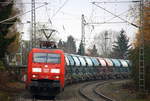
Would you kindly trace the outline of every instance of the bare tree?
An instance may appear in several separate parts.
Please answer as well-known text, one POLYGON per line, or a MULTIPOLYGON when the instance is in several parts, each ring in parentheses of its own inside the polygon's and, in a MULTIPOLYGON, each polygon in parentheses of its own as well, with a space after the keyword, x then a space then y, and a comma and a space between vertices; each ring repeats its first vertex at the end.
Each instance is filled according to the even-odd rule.
POLYGON ((106 31, 108 30, 106 30, 99 33, 100 34, 95 35, 94 39, 94 43, 96 44, 98 51, 99 54, 103 57, 109 57, 110 52, 111 54, 112 48, 112 43, 115 41, 118 34, 118 32, 110 30, 106 31))

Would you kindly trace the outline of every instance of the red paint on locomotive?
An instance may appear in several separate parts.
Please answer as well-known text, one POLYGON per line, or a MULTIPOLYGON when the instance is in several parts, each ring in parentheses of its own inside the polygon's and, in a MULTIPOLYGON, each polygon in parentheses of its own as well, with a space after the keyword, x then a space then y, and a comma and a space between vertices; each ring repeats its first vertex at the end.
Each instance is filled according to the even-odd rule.
MULTIPOLYGON (((28 69, 27 76, 28 74, 27 78, 26 87, 29 88, 33 81, 44 80, 59 81, 61 90, 63 87, 64 89, 65 78, 64 80, 65 76, 65 63, 64 52, 62 50, 56 49, 47 49, 33 48, 30 52, 28 58, 28 69)), ((49 85, 51 85, 50 83, 49 85)))

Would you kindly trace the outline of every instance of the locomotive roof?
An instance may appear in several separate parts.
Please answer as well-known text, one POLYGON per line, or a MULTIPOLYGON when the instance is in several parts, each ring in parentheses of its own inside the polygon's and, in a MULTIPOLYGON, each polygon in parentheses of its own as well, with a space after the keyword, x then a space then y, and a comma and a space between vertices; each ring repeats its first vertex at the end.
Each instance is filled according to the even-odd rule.
POLYGON ((51 51, 55 51, 63 53, 63 50, 59 49, 52 49, 40 48, 34 48, 30 51, 35 52, 39 51, 38 52, 40 51, 41 52, 44 51, 42 52, 51 51))

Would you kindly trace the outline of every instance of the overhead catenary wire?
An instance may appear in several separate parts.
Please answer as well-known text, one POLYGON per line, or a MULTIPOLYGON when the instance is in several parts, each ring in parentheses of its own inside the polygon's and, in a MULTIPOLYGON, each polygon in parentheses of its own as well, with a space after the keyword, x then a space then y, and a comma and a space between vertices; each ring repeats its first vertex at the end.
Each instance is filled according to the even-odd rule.
POLYGON ((26 14, 32 11, 33 10, 38 9, 48 4, 46 3, 43 5, 39 6, 34 9, 27 11, 21 14, 16 15, 7 19, 0 21, 0 24, 5 22, 8 21, 9 21, 18 17, 26 14))
MULTIPOLYGON (((94 22, 90 23, 90 22, 86 24, 91 24, 89 25, 93 24, 92 25, 104 24, 108 23, 107 24, 120 23, 127 23, 125 22, 108 22, 115 18, 117 17, 115 16, 103 22, 98 22, 92 23, 94 22)), ((126 13, 126 12, 130 12, 128 11, 133 10, 133 8, 131 8, 117 15, 118 16, 120 16, 126 13)))
MULTIPOLYGON (((92 19, 97 8, 97 6, 96 8, 93 4, 92 6, 92 10, 91 14, 89 18, 89 21, 92 21, 92 19), (95 7, 95 8, 94 9, 94 7, 95 7)), ((94 30, 94 25, 90 26, 93 28, 90 28, 90 34, 88 35, 90 39, 91 38, 92 33, 94 30)), ((86 37, 85 35, 85 39, 88 39, 86 37)))
MULTIPOLYGON (((118 16, 120 16, 133 9, 134 8, 131 8, 117 15, 118 16)), ((110 21, 115 18, 117 17, 115 16, 107 20, 106 19, 106 23, 108 21, 110 21)))
MULTIPOLYGON (((90 23, 86 23, 92 25, 92 29, 93 28, 91 31, 90 29, 90 33, 93 33, 91 32, 95 29, 94 28, 95 25, 107 24, 105 23, 109 24, 122 23, 127 23, 125 22, 107 22, 115 18, 117 17, 115 16, 105 21, 105 17, 104 20, 104 22, 93 22, 95 23, 91 22, 92 23, 88 22, 90 23)), ((131 8, 119 14, 118 15, 118 16, 122 15, 127 12, 131 10, 131 8)), ((93 17, 93 12, 95 11, 92 11, 92 15, 93 17)), ((89 33, 90 38, 91 38, 91 34, 90 35, 89 33)), ((105 11, 103 12, 105 13, 105 11)), ((93 9, 92 8, 92 10, 93 10, 93 9)), ((104 15, 105 15, 106 14, 104 14, 104 15)), ((91 16, 90 17, 91 19, 91 16)), ((87 38, 86 37, 86 39, 87 39, 87 38)))
MULTIPOLYGON (((30 2, 18 2, 14 1, 11 1, 7 2, 0 2, 0 4, 8 4, 12 3, 19 4, 33 4, 30 2)), ((35 4, 46 4, 44 3, 50 4, 50 2, 35 2, 35 4)))
POLYGON ((66 0, 57 10, 52 16, 51 19, 53 19, 62 8, 66 5, 69 0, 66 0))
POLYGON ((103 4, 108 3, 136 3, 141 1, 139 0, 133 0, 131 1, 110 1, 104 2, 106 1, 100 2, 95 2, 98 3, 105 3, 103 4))
MULTIPOLYGON (((108 23, 106 24, 119 23, 127 23, 125 22, 108 22, 115 18, 117 17, 115 16, 103 22, 98 22, 92 23, 94 22, 90 23, 91 22, 87 23, 85 24, 103 24, 108 23)), ((129 9, 117 15, 118 16, 119 16, 133 9, 132 7, 131 9, 129 9)))
POLYGON ((48 13, 48 9, 46 5, 45 7, 46 11, 46 14, 48 18, 49 23, 52 25, 52 22, 48 13))
MULTIPOLYGON (((72 19, 80 20, 80 16, 79 18, 80 15, 70 13, 62 11, 60 12, 64 15, 70 16, 72 19)), ((69 18, 68 16, 67 20, 69 18)))
POLYGON ((92 19, 97 8, 97 6, 96 8, 93 4, 92 6, 92 10, 90 15, 89 20, 92 21, 92 19), (95 8, 94 9, 94 7, 95 7, 95 8))
POLYGON ((104 8, 96 4, 96 2, 93 2, 91 3, 102 9, 116 17, 124 21, 125 22, 126 22, 133 26, 137 28, 139 28, 139 26, 135 25, 135 24, 128 21, 115 14, 104 8))
POLYGON ((93 25, 102 24, 109 24, 122 23, 127 23, 123 21, 121 22, 107 22, 103 21, 105 22, 98 22, 86 23, 87 24, 93 25))

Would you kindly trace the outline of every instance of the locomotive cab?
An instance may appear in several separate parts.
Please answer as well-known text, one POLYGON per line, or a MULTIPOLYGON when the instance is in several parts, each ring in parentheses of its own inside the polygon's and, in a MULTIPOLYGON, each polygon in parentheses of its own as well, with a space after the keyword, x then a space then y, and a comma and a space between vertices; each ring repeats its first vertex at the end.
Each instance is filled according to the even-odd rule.
POLYGON ((63 51, 55 49, 42 49, 34 48, 34 50, 33 48, 29 54, 28 61, 28 74, 27 83, 27 87, 32 94, 37 95, 43 95, 50 96, 48 95, 55 96, 58 92, 59 94, 60 90, 64 88, 64 69, 64 55, 63 51))

